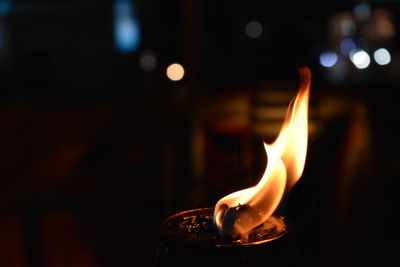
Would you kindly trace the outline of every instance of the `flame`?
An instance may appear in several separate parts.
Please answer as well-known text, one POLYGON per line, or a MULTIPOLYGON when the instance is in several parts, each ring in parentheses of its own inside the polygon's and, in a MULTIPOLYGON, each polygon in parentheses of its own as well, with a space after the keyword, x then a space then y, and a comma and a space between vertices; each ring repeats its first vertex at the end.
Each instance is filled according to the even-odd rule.
POLYGON ((305 164, 307 148, 308 124, 308 110, 309 94, 311 79, 311 70, 305 66, 299 69, 301 81, 298 94, 290 104, 280 132, 276 140, 271 144, 264 143, 264 147, 268 158, 268 162, 264 173, 259 183, 255 186, 229 194, 218 201, 215 207, 214 216, 214 223, 222 235, 227 235, 233 237, 240 237, 241 241, 246 241, 251 230, 267 221, 276 209, 281 201, 285 193, 298 181, 302 174, 305 164))

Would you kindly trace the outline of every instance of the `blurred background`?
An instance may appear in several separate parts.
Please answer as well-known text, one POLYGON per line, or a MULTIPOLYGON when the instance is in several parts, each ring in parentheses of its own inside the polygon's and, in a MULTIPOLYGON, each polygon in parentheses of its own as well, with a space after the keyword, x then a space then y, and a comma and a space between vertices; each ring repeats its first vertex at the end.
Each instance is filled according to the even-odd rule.
POLYGON ((104 0, 0 0, 0 266, 14 267, 63 266, 153 266, 159 254, 160 224, 165 217, 186 209, 214 206, 217 200, 230 192, 254 185, 262 173, 266 160, 261 149, 263 140, 270 142, 276 137, 291 98, 296 94, 299 82, 298 67, 305 64, 313 73, 310 108, 308 156, 303 176, 286 200, 282 212, 291 222, 301 265, 316 266, 386 266, 394 259, 399 248, 397 236, 398 189, 400 170, 398 119, 398 103, 400 80, 400 2, 395 0, 350 1, 262 1, 222 0, 218 1, 104 0))

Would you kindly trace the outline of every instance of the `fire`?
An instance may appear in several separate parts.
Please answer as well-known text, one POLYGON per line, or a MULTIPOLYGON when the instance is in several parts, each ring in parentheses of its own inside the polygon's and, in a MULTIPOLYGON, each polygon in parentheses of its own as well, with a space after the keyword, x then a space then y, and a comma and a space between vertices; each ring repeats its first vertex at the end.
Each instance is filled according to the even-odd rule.
POLYGON ((305 164, 307 149, 308 125, 308 107, 311 78, 311 72, 306 66, 299 69, 301 80, 298 94, 290 104, 281 130, 276 140, 271 144, 264 143, 264 147, 267 155, 268 161, 265 171, 259 183, 255 186, 229 194, 218 201, 215 207, 214 216, 214 223, 221 234, 241 239, 242 241, 246 241, 251 230, 261 225, 267 221, 274 212, 280 203, 285 193, 298 181, 302 174, 305 164))

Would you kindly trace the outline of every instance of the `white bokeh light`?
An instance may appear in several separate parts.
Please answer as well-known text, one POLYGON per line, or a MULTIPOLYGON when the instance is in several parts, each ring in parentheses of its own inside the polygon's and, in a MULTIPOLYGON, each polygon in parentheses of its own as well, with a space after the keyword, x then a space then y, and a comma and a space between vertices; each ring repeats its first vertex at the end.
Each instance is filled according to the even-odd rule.
POLYGON ((330 52, 326 51, 328 52, 323 52, 321 53, 319 58, 320 62, 321 65, 325 67, 329 68, 335 65, 338 59, 338 57, 336 53, 334 52, 330 52))
POLYGON ((368 54, 368 53, 361 49, 355 49, 350 52, 350 59, 355 66, 359 69, 364 69, 368 67, 370 63, 370 58, 368 54))
POLYGON ((255 39, 259 38, 262 34, 263 32, 263 28, 261 24, 259 22, 255 21, 251 21, 246 25, 245 30, 246 35, 250 38, 255 39))
POLYGON ((157 65, 157 58, 153 51, 148 50, 144 50, 140 55, 139 60, 139 64, 142 69, 147 72, 151 72, 154 71, 157 65))
POLYGON ((352 35, 356 32, 357 28, 355 23, 350 19, 345 19, 341 22, 340 26, 341 28, 341 32, 343 36, 348 36, 352 35))
POLYGON ((375 51, 373 55, 375 60, 377 64, 381 65, 385 65, 389 64, 391 60, 391 56, 388 50, 384 48, 380 48, 375 51))

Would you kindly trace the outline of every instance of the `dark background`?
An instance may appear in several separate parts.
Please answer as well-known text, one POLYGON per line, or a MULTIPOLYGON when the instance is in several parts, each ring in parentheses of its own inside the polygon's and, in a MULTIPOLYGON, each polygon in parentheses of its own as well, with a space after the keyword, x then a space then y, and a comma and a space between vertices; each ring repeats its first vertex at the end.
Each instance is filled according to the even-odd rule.
POLYGON ((308 156, 303 176, 286 200, 282 212, 291 223, 301 266, 386 266, 394 260, 399 247, 397 237, 398 190, 400 169, 398 122, 398 105, 400 81, 400 56, 399 52, 400 6, 399 1, 368 1, 370 16, 360 20, 353 11, 359 1, 202 1, 198 0, 184 1, 139 0, 125 1, 132 8, 130 16, 136 23, 140 38, 138 46, 121 52, 115 42, 116 1, 78 1, 0 0, 0 266, 14 267, 47 266, 155 266, 159 255, 160 227, 163 218, 182 210, 213 206, 219 198, 231 192, 254 185, 258 180, 266 161, 261 149, 262 140, 273 141, 278 131, 287 105, 296 93, 299 80, 297 68, 306 64, 313 74, 310 108, 310 126, 308 156), (340 50, 340 40, 351 38, 372 57, 367 69, 357 69, 340 50), (173 82, 166 75, 166 67, 177 62, 183 65, 186 73, 182 80, 173 82), (386 47, 392 55, 389 65, 380 66, 373 60, 372 53, 379 47, 386 47), (320 66, 320 54, 326 50, 335 51, 339 58, 332 68, 320 66), (256 20, 262 27, 262 34, 255 39, 246 35, 246 26, 256 20), (350 23, 350 30, 343 33, 343 23, 350 23))

